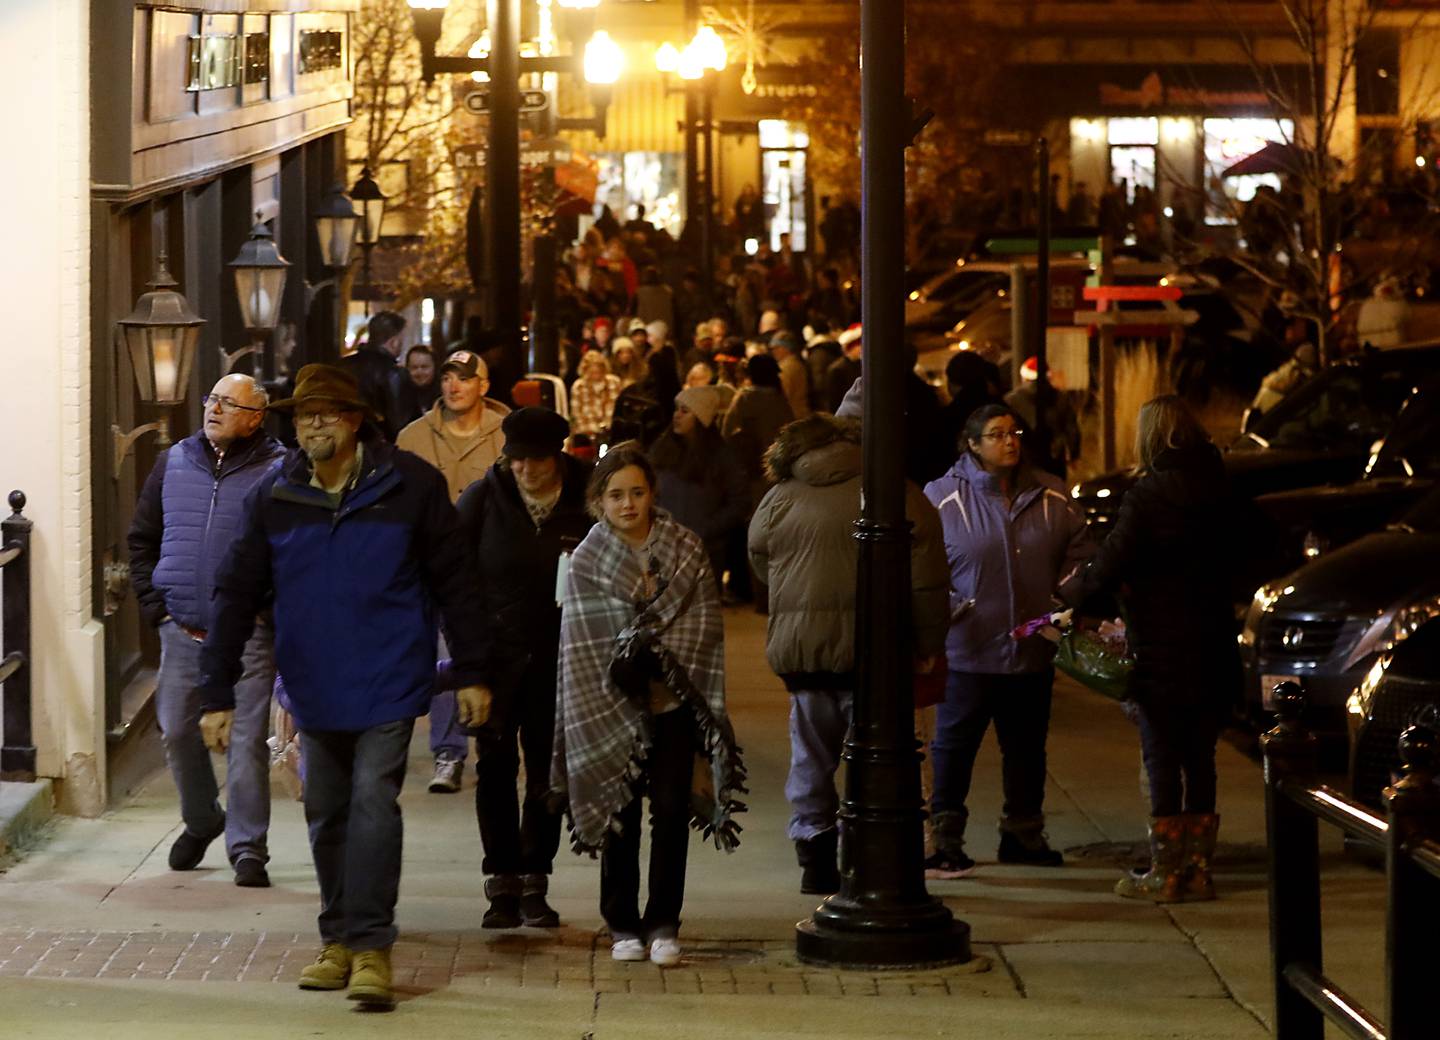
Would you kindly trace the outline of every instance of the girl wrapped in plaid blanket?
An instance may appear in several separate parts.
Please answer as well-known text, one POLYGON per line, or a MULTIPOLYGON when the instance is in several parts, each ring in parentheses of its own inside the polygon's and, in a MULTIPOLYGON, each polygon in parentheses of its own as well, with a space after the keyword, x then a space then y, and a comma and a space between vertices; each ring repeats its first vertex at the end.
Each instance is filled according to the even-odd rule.
POLYGON ((588 491, 592 511, 601 519, 577 549, 569 565, 561 628, 555 744, 551 780, 552 796, 567 807, 574 849, 602 855, 601 909, 614 938, 613 955, 618 959, 651 959, 662 964, 679 962, 679 914, 683 898, 689 827, 693 825, 727 852, 738 845, 737 813, 743 811, 745 771, 725 707, 723 623, 715 585, 702 540, 654 506, 654 470, 636 445, 617 445, 597 467, 588 491), (641 795, 651 798, 651 842, 648 904, 642 919, 638 909, 641 795))

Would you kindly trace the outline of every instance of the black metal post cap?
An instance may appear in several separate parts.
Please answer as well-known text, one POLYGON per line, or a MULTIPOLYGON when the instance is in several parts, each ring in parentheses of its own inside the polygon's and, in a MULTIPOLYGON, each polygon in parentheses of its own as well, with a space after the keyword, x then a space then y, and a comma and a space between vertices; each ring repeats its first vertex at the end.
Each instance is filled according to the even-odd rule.
POLYGON ((1297 721, 1305 708, 1307 699, 1303 688, 1297 682, 1287 681, 1276 685, 1273 690, 1276 713, 1283 722, 1297 721))
MULTIPOLYGON (((1418 718, 1403 730, 1397 742, 1399 757, 1407 769, 1434 772, 1440 764, 1440 735, 1432 722, 1424 718, 1418 718)), ((1433 706, 1424 713, 1432 716, 1435 710, 1433 706)))
POLYGON ((27 502, 26 495, 21 491, 17 489, 9 493, 8 502, 14 514, 20 514, 23 510, 27 502))

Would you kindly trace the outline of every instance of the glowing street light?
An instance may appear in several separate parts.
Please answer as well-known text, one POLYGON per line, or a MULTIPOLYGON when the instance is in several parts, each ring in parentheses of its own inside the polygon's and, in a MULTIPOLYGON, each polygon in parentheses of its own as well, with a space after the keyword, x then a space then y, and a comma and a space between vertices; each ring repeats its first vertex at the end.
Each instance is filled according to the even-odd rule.
POLYGON ((666 41, 656 50, 654 58, 655 67, 659 72, 668 74, 678 72, 681 56, 681 52, 672 44, 666 41))
POLYGON ((690 45, 695 51, 705 70, 723 71, 728 61, 728 55, 723 40, 712 26, 701 25, 690 45))
POLYGON ((605 30, 597 30, 585 46, 583 60, 584 77, 588 83, 595 85, 612 85, 616 83, 624 69, 625 61, 623 51, 605 30))

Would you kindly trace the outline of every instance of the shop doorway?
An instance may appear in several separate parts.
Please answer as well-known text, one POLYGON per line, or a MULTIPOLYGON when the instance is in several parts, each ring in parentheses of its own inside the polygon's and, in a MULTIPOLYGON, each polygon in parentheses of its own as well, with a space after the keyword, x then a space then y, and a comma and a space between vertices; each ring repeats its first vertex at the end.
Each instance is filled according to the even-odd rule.
POLYGON ((789 234, 793 251, 804 253, 808 250, 809 211, 808 169, 807 165, 808 133, 785 120, 761 120, 758 127, 760 140, 762 196, 767 221, 769 245, 774 250, 780 249, 780 235, 789 234))

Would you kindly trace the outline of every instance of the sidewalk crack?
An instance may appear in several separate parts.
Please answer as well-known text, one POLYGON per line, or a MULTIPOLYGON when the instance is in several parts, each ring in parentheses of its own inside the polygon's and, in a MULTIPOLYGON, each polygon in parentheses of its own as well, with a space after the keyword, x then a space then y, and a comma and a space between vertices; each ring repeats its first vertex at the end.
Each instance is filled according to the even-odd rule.
POLYGON ((1005 953, 1003 945, 997 944, 995 948, 996 954, 1009 975, 1014 986, 1022 999, 1028 999, 1026 988, 1016 969, 1005 953))
POLYGON ((1170 907, 1161 905, 1161 908, 1172 925, 1187 941, 1208 966, 1227 999, 1252 1017, 1267 1032, 1272 1031, 1271 1023, 1249 1002, 1240 998, 1233 990, 1221 972, 1218 965, 1198 940, 1199 935, 1198 931, 1187 930, 1179 921, 1170 907))
MULTIPOLYGON (((159 838, 149 851, 144 855, 132 870, 127 873, 119 882, 109 888, 97 903, 102 904, 121 887, 135 876, 143 865, 156 853, 174 831, 174 827, 159 838)), ((179 826, 183 827, 183 823, 179 826)))

